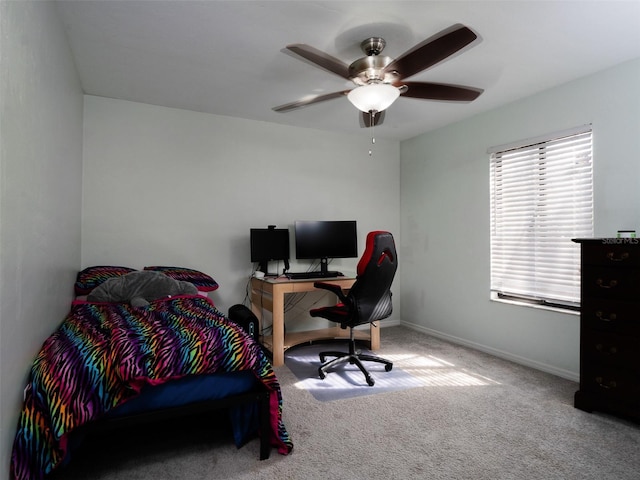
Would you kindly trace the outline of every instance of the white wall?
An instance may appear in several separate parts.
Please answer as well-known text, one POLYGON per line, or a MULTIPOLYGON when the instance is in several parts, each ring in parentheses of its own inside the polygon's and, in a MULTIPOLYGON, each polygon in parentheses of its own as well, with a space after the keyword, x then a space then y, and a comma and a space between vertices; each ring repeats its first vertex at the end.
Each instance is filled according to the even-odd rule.
POLYGON ((486 152, 489 147, 591 123, 594 135, 595 236, 614 236, 618 229, 640 229, 640 98, 637 89, 640 84, 640 59, 594 75, 572 82, 476 117, 401 143, 401 230, 403 261, 402 322, 408 325, 576 380, 579 370, 579 316, 504 304, 489 301, 489 160, 486 152))
POLYGON ((33 359, 45 338, 56 328, 69 308, 75 276, 80 264, 80 234, 82 123, 82 95, 64 33, 52 2, 4 1, 0 5, 0 317, 0 478, 8 478, 9 460, 26 378, 33 359))
MULTIPOLYGON (((358 220, 359 252, 364 250, 364 238, 369 230, 387 229, 399 236, 399 142, 378 139, 373 156, 368 155, 370 140, 364 130, 362 136, 348 136, 103 98, 87 96, 85 100, 82 241, 82 265, 113 264, 141 268, 147 265, 166 264, 199 269, 213 276, 221 287, 210 295, 220 310, 226 312, 231 305, 243 302, 248 278, 252 271, 249 255, 249 228, 271 225, 293 229, 294 220, 358 220)), ((290 331, 307 326, 309 302, 318 301, 312 293, 290 311, 290 331)), ((357 258, 334 262, 331 266, 346 273, 355 271, 357 258)), ((293 263, 291 270, 305 270, 307 266, 293 263)), ((393 318, 400 319, 399 301, 393 318)), ((393 287, 399 296, 399 279, 393 287)))

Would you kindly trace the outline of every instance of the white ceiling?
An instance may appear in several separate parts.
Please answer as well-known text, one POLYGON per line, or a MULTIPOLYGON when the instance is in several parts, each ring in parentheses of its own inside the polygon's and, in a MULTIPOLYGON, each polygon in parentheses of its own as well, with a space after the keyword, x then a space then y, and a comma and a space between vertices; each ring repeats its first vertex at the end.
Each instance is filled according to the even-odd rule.
POLYGON ((383 125, 375 128, 375 136, 403 140, 640 56, 640 0, 560 1, 323 1, 57 0, 59 11, 65 26, 84 92, 89 94, 215 114, 345 133, 371 134, 359 125, 359 112, 343 97, 282 114, 271 108, 303 97, 350 89, 354 84, 282 51, 290 43, 306 43, 348 63, 363 56, 358 44, 370 36, 382 36, 388 42, 384 54, 395 58, 419 42, 459 22, 477 32, 480 42, 409 80, 459 84, 485 89, 484 93, 472 103, 435 102, 400 97, 387 111, 383 125))

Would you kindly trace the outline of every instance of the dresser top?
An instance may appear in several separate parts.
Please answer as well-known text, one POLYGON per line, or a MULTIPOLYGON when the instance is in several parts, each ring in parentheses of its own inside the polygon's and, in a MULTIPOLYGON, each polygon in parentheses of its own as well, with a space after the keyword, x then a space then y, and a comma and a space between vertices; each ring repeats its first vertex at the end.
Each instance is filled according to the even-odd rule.
POLYGON ((602 238, 580 238, 572 239, 572 241, 577 243, 594 244, 605 244, 609 245, 616 244, 640 244, 640 238, 623 238, 611 237, 609 238, 606 237, 602 238))

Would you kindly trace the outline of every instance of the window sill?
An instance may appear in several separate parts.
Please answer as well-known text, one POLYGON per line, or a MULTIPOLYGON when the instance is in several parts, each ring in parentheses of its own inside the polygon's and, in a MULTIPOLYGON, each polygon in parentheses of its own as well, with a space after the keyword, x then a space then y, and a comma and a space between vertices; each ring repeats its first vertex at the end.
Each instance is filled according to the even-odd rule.
POLYGON ((546 305, 533 303, 511 299, 500 298, 496 295, 492 294, 490 300, 495 302, 513 305, 526 307, 566 314, 577 316, 579 316, 580 312, 572 309, 555 306, 546 305))

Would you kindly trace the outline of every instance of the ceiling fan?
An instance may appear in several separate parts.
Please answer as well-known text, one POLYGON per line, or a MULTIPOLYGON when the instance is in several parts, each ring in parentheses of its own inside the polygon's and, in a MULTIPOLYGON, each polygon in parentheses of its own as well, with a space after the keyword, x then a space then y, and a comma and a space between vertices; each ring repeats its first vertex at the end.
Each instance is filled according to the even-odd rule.
POLYGON ((407 82, 403 80, 437 64, 476 40, 477 35, 465 25, 456 24, 423 41, 394 60, 381 54, 386 44, 385 39, 378 37, 371 37, 361 42, 361 48, 367 56, 359 59, 349 65, 330 55, 306 44, 292 44, 285 47, 290 51, 322 68, 354 83, 356 88, 326 94, 302 98, 296 101, 272 108, 278 112, 285 112, 317 103, 345 96, 362 112, 361 125, 368 128, 383 123, 384 112, 400 95, 418 99, 469 102, 475 100, 484 90, 465 86, 426 82, 407 82))

